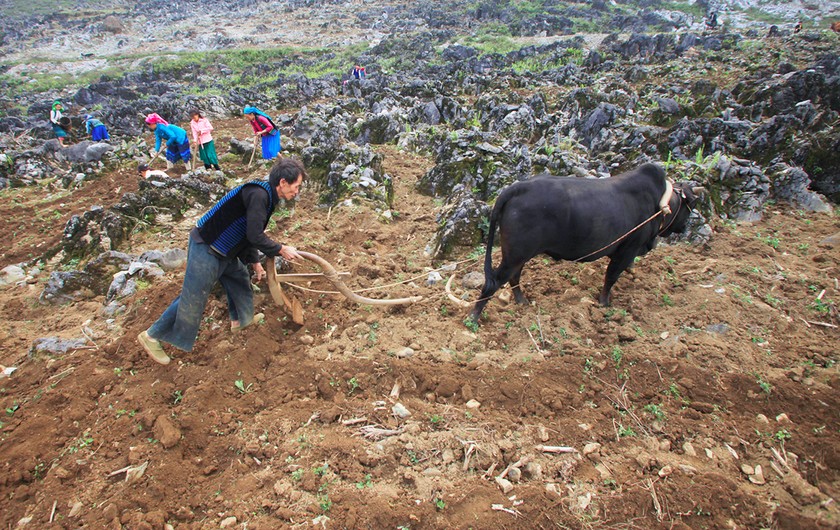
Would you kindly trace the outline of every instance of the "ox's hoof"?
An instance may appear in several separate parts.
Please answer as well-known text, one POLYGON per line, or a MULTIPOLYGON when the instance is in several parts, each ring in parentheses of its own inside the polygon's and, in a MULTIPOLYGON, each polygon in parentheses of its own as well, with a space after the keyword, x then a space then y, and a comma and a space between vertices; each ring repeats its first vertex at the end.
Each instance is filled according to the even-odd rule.
POLYGON ((611 304, 611 297, 609 296, 600 296, 598 300, 600 305, 603 307, 609 307, 611 304))

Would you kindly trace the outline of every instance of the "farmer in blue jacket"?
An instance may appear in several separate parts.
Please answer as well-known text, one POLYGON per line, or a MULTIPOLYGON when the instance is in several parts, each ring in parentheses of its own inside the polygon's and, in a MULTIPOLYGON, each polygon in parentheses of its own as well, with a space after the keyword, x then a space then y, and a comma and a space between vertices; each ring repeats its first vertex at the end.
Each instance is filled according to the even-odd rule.
POLYGON ((155 150, 158 154, 166 148, 165 156, 167 161, 167 170, 172 169, 176 163, 180 158, 184 163, 188 172, 191 170, 191 156, 190 143, 186 131, 178 126, 170 124, 156 113, 152 113, 146 117, 145 122, 151 131, 155 132, 155 150))

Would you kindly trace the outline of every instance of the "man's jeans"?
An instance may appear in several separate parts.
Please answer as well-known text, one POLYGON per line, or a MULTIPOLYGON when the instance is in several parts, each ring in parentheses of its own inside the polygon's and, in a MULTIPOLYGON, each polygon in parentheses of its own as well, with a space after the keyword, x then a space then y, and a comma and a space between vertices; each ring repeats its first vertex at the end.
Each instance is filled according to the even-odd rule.
POLYGON ((252 322, 254 310, 250 278, 246 267, 237 259, 223 259, 211 251, 208 244, 195 242, 190 236, 186 269, 181 294, 171 304, 156 322, 147 331, 151 338, 166 342, 184 351, 192 351, 198 332, 204 310, 211 290, 217 281, 221 283, 227 294, 230 318, 239 321, 241 326, 246 326, 252 322))

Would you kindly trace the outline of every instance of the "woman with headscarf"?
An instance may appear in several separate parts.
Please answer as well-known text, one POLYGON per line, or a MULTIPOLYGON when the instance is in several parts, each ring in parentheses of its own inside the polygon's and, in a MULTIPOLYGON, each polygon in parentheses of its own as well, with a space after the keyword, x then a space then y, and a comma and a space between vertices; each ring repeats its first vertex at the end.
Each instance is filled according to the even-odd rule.
POLYGON ((190 160, 192 155, 190 149, 190 144, 185 130, 175 125, 170 124, 156 113, 152 113, 145 118, 145 122, 151 131, 155 132, 155 150, 158 154, 166 149, 165 155, 167 162, 167 170, 171 169, 179 159, 183 161, 187 170, 191 170, 190 160))
POLYGON ((191 109, 190 114, 191 118, 190 125, 193 136, 194 143, 198 146, 199 155, 204 165, 205 169, 209 170, 211 166, 216 170, 220 170, 212 136, 213 127, 207 118, 206 119, 198 109, 191 109))
POLYGON ((100 120, 96 119, 90 114, 86 114, 84 117, 85 121, 85 126, 87 134, 91 134, 92 140, 97 142, 110 139, 109 134, 106 127, 100 120))
POLYGON ((67 135, 67 132, 61 122, 62 120, 62 114, 63 106, 59 100, 54 100, 50 114, 50 121, 53 131, 62 147, 65 147, 64 139, 67 135))
POLYGON ((244 115, 251 125, 253 129, 255 137, 260 137, 262 144, 262 155, 263 159, 270 160, 276 157, 282 149, 279 130, 269 116, 255 107, 251 106, 247 106, 243 110, 244 115))

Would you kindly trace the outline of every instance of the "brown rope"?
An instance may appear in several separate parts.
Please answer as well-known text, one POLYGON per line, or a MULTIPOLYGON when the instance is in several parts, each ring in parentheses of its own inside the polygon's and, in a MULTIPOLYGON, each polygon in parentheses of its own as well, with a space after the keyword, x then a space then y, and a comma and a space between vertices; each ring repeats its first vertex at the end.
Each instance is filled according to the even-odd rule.
POLYGON ((626 238, 634 232, 652 220, 659 215, 663 213, 661 209, 654 214, 625 234, 619 238, 612 242, 602 247, 597 250, 583 256, 574 260, 569 260, 574 263, 579 262, 600 252, 620 242, 626 238))

